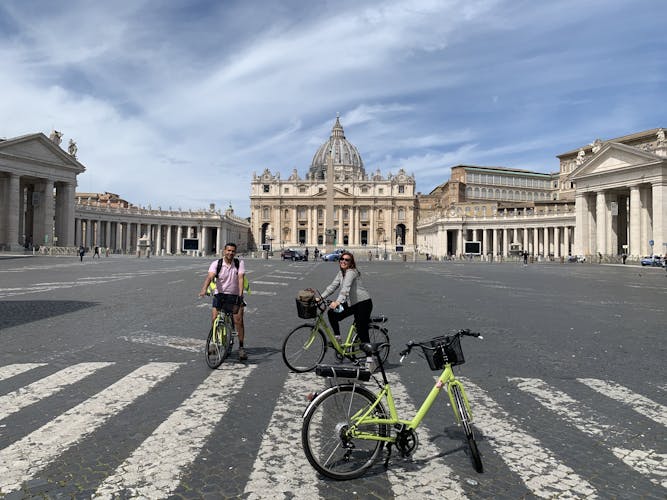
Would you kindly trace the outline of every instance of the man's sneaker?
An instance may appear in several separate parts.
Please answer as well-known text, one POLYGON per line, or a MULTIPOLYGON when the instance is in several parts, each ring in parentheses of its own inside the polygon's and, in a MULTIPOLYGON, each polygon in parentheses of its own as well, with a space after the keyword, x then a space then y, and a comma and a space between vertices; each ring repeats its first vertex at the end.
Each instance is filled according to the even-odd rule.
POLYGON ((248 357, 244 349, 245 348, 240 347, 238 351, 239 360, 242 361, 244 361, 248 359, 248 357))

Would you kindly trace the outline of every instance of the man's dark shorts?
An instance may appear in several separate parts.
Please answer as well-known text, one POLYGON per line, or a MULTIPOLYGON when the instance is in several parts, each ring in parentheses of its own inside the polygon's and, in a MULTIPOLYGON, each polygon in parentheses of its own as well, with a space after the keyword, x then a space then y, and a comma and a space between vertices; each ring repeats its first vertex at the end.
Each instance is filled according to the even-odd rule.
POLYGON ((236 314, 241 306, 245 306, 246 305, 242 298, 238 295, 230 294, 222 294, 214 294, 212 298, 212 307, 218 310, 222 310, 236 314))

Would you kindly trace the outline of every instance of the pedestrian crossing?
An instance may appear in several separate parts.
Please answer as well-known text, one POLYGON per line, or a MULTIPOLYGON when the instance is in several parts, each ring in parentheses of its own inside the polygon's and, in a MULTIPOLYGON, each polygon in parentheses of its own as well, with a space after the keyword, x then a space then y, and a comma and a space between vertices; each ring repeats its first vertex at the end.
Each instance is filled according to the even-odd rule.
MULTIPOLYGON (((667 481, 666 413, 664 404, 613 381, 581 377, 561 385, 543 379, 514 377, 506 380, 517 404, 508 404, 507 394, 485 387, 481 380, 462 378, 472 405, 480 448, 487 474, 475 474, 459 437, 452 439, 441 430, 453 427, 453 415, 440 404, 431 409, 439 415, 418 429, 419 447, 411 459, 401 459, 395 452, 387 470, 380 464, 368 475, 370 479, 333 484, 338 491, 382 498, 473 498, 531 496, 542 498, 602 498, 611 496, 607 488, 616 478, 591 473, 590 467, 573 458, 578 451, 603 450, 618 463, 608 465, 632 478, 637 494, 664 498, 667 481), (552 425, 538 427, 530 422, 541 407, 552 425), (556 446, 553 435, 579 436, 567 444, 572 454, 563 454, 564 442, 556 446), (496 479, 502 472, 502 486, 496 479), (629 413, 637 418, 622 418, 629 413)), ((12 389, 0 394, 0 467, 0 496, 27 491, 27 485, 73 448, 96 448, 95 434, 105 423, 118 418, 152 391, 162 390, 179 395, 148 432, 132 449, 114 450, 115 459, 91 489, 92 498, 169 498, 199 473, 197 464, 204 449, 224 454, 233 451, 215 447, 228 415, 242 397, 246 383, 267 377, 257 366, 226 363, 183 393, 181 380, 189 363, 150 362, 138 367, 116 362, 88 362, 50 368, 49 363, 29 363, 0 366, 0 379, 12 389), (35 429, 24 429, 13 438, 6 422, 16 423, 32 407, 66 395, 85 380, 100 385, 95 393, 35 429), (119 370, 119 379, 109 384, 100 374, 109 369, 119 370), (20 379, 21 387, 10 384, 20 379)), ((279 393, 269 409, 253 404, 253 411, 265 413, 267 423, 240 491, 243 498, 331 498, 332 482, 319 477, 306 460, 301 447, 301 416, 306 407, 305 390, 323 387, 325 380, 310 373, 296 374, 280 372, 279 393)), ((399 415, 412 416, 423 393, 411 396, 411 380, 404 380, 400 371, 389 374, 399 415)), ((148 420, 155 418, 150 412, 142 417, 148 420)))

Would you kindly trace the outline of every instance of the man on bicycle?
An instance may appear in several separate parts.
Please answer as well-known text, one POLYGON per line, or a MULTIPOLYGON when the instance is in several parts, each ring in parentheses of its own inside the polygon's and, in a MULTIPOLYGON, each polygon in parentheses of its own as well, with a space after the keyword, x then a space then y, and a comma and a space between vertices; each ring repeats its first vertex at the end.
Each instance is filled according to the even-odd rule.
POLYGON ((215 279, 215 290, 212 301, 212 322, 222 309, 222 295, 230 295, 235 296, 239 307, 238 312, 233 315, 234 325, 237 333, 239 344, 239 349, 238 353, 240 362, 248 359, 244 347, 244 311, 243 288, 245 269, 244 261, 235 257, 237 248, 235 243, 227 243, 223 249, 223 259, 213 261, 209 267, 207 276, 199 294, 200 298, 205 295, 211 282, 215 279))

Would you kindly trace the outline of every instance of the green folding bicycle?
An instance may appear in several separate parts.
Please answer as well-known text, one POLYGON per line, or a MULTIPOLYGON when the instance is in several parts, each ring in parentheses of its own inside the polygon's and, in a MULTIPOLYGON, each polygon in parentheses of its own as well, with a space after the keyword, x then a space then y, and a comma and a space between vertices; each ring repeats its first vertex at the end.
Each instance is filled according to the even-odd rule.
MULTIPOLYGON (((316 372, 319 376, 331 377, 332 386, 320 393, 315 393, 303 415, 302 430, 302 443, 305 454, 311 465, 323 475, 336 480, 345 480, 360 477, 379 459, 386 443, 388 449, 385 464, 387 468, 393 446, 404 457, 412 456, 418 445, 417 429, 443 388, 447 391, 456 420, 462 426, 474 469, 478 472, 483 472, 482 460, 474 437, 472 412, 463 385, 454 375, 452 366, 463 364, 464 358, 460 343, 461 337, 468 336, 482 338, 480 334, 466 330, 460 330, 454 335, 436 338, 423 342, 410 342, 401 354, 401 361, 408 355, 414 346, 420 346, 431 369, 442 372, 413 419, 399 418, 383 362, 378 363, 382 377, 382 383, 374 378, 380 390, 377 395, 360 383, 371 379, 371 373, 363 368, 350 365, 318 365, 316 372)), ((382 344, 362 344, 362 348, 368 353, 377 356, 382 344)))
MULTIPOLYGON (((302 324, 293 329, 284 339, 282 347, 282 354, 285 364, 293 371, 298 373, 311 371, 324 359, 328 346, 333 348, 339 361, 346 359, 354 361, 367 356, 360 348, 361 343, 356 330, 356 325, 352 323, 345 338, 337 339, 327 321, 325 315, 330 301, 323 298, 317 290, 310 289, 319 300, 303 301, 296 299, 298 317, 305 319, 315 319, 315 322, 302 324)), ((370 317, 369 332, 369 339, 371 343, 378 343, 383 345, 379 354, 382 361, 386 361, 390 350, 388 330, 384 325, 389 319, 383 315, 370 317)))

